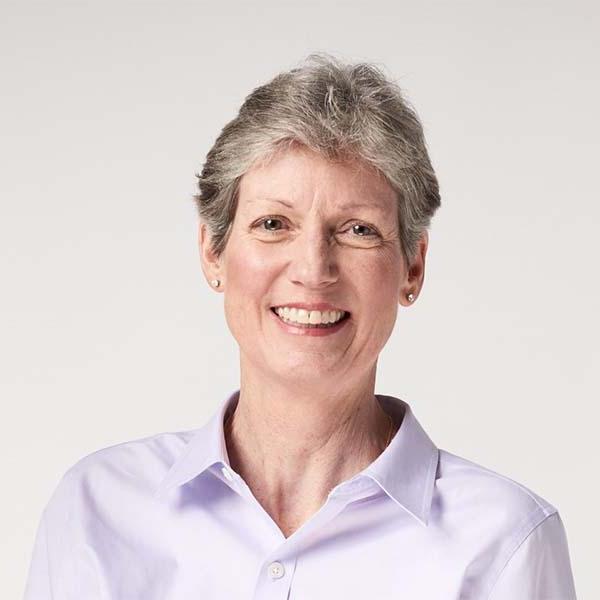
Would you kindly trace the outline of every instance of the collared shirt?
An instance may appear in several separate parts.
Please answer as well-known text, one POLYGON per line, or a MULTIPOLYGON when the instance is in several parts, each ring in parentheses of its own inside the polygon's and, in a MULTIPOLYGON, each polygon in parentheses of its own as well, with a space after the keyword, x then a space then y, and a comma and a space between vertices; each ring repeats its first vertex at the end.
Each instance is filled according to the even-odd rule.
POLYGON ((383 409, 401 425, 388 447, 364 470, 334 487, 319 510, 287 538, 254 496, 244 479, 230 467, 222 424, 239 401, 239 389, 222 402, 212 418, 201 429, 153 436, 102 449, 80 460, 64 474, 44 510, 38 527, 24 600, 336 600, 576 600, 565 529, 556 508, 522 484, 435 446, 406 402, 391 396, 375 395, 383 409))

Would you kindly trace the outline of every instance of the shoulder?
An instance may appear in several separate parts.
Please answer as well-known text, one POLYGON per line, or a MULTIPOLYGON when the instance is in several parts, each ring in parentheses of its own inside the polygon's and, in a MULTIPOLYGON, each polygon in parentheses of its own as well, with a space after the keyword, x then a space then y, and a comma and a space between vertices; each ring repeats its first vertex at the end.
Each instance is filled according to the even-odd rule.
POLYGON ((156 487, 197 430, 166 432, 119 443, 114 445, 102 448, 82 457, 65 470, 58 483, 46 508, 46 512, 56 510, 66 513, 67 506, 76 511, 78 506, 104 505, 113 504, 122 500, 133 500, 151 496, 156 487))
MULTIPOLYGON (((432 509, 436 532, 443 537, 450 540, 457 553, 466 557, 465 572, 472 581, 478 582, 480 597, 487 597, 492 584, 520 546, 525 548, 524 541, 530 539, 525 571, 534 576, 534 570, 528 570, 530 565, 535 565, 540 556, 545 555, 558 537, 555 530, 562 526, 557 508, 545 498, 521 482, 470 460, 440 449, 432 509)), ((505 596, 518 599, 526 596, 505 596)), ((527 576, 521 576, 522 582, 527 576)))
POLYGON ((567 600, 575 600, 576 594, 566 533, 560 514, 556 511, 531 530, 524 538, 513 545, 503 559, 490 580, 489 588, 491 592, 490 599, 499 600, 529 598, 553 598, 567 600))
POLYGON ((463 514, 467 518, 474 518, 490 531, 494 531, 503 538, 512 538, 516 540, 526 535, 535 527, 549 516, 557 512, 557 508, 545 498, 522 483, 515 480, 510 477, 467 459, 440 449, 438 470, 436 482, 436 489, 448 511, 463 514))
POLYGON ((52 577, 51 584, 56 598, 98 598, 97 578, 89 576, 97 571, 99 560, 107 561, 106 569, 112 569, 119 560, 131 569, 140 569, 139 577, 145 576, 144 566, 135 566, 135 543, 142 548, 148 547, 160 524, 161 511, 153 496, 155 487, 188 442, 194 431, 162 433, 121 443, 94 451, 78 460, 63 473, 43 511, 38 531, 33 566, 41 581, 47 582, 52 577))
POLYGON ((120 471, 134 475, 139 471, 146 473, 155 470, 168 469, 173 461, 193 436, 197 430, 174 432, 164 432, 145 437, 123 442, 97 450, 81 458, 67 470, 66 474, 75 477, 93 470, 107 469, 120 471))

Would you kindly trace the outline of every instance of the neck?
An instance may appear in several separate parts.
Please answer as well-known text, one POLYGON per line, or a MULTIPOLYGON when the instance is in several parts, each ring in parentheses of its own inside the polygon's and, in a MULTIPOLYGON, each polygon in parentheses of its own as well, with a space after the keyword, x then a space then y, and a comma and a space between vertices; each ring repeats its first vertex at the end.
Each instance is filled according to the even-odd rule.
POLYGON ((264 374, 254 378, 248 370, 242 369, 239 401, 225 428, 225 439, 232 468, 240 474, 268 513, 279 523, 292 515, 297 522, 305 519, 322 505, 331 489, 341 482, 350 478, 374 461, 385 448, 390 438, 390 420, 374 396, 375 366, 366 376, 343 387, 334 382, 328 388, 321 380, 316 388, 305 385, 288 385, 272 380, 266 386, 264 374))

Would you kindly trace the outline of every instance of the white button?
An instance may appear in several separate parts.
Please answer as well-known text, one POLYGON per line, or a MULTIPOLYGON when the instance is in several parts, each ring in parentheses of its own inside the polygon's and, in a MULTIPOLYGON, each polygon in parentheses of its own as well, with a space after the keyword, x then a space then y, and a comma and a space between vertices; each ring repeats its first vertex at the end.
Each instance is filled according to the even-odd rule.
POLYGON ((269 574, 271 578, 276 579, 280 578, 284 575, 285 571, 283 564, 277 561, 275 561, 269 565, 268 570, 269 574))
POLYGON ((233 476, 227 467, 223 466, 225 467, 222 467, 222 472, 226 479, 230 480, 228 481, 233 481, 233 476))

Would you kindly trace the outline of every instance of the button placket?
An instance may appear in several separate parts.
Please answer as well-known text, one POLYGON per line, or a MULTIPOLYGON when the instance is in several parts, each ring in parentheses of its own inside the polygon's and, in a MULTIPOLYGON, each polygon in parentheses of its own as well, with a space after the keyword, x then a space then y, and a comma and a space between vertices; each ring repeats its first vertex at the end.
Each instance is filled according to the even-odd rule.
POLYGON ((279 579, 284 576, 285 572, 284 566, 280 561, 275 561, 270 563, 268 567, 268 573, 270 577, 274 580, 279 579))
POLYGON ((289 555, 285 557, 285 552, 282 554, 274 554, 261 565, 259 577, 256 582, 256 586, 254 591, 253 600, 282 600, 290 597, 290 593, 296 562, 296 557, 289 555))

